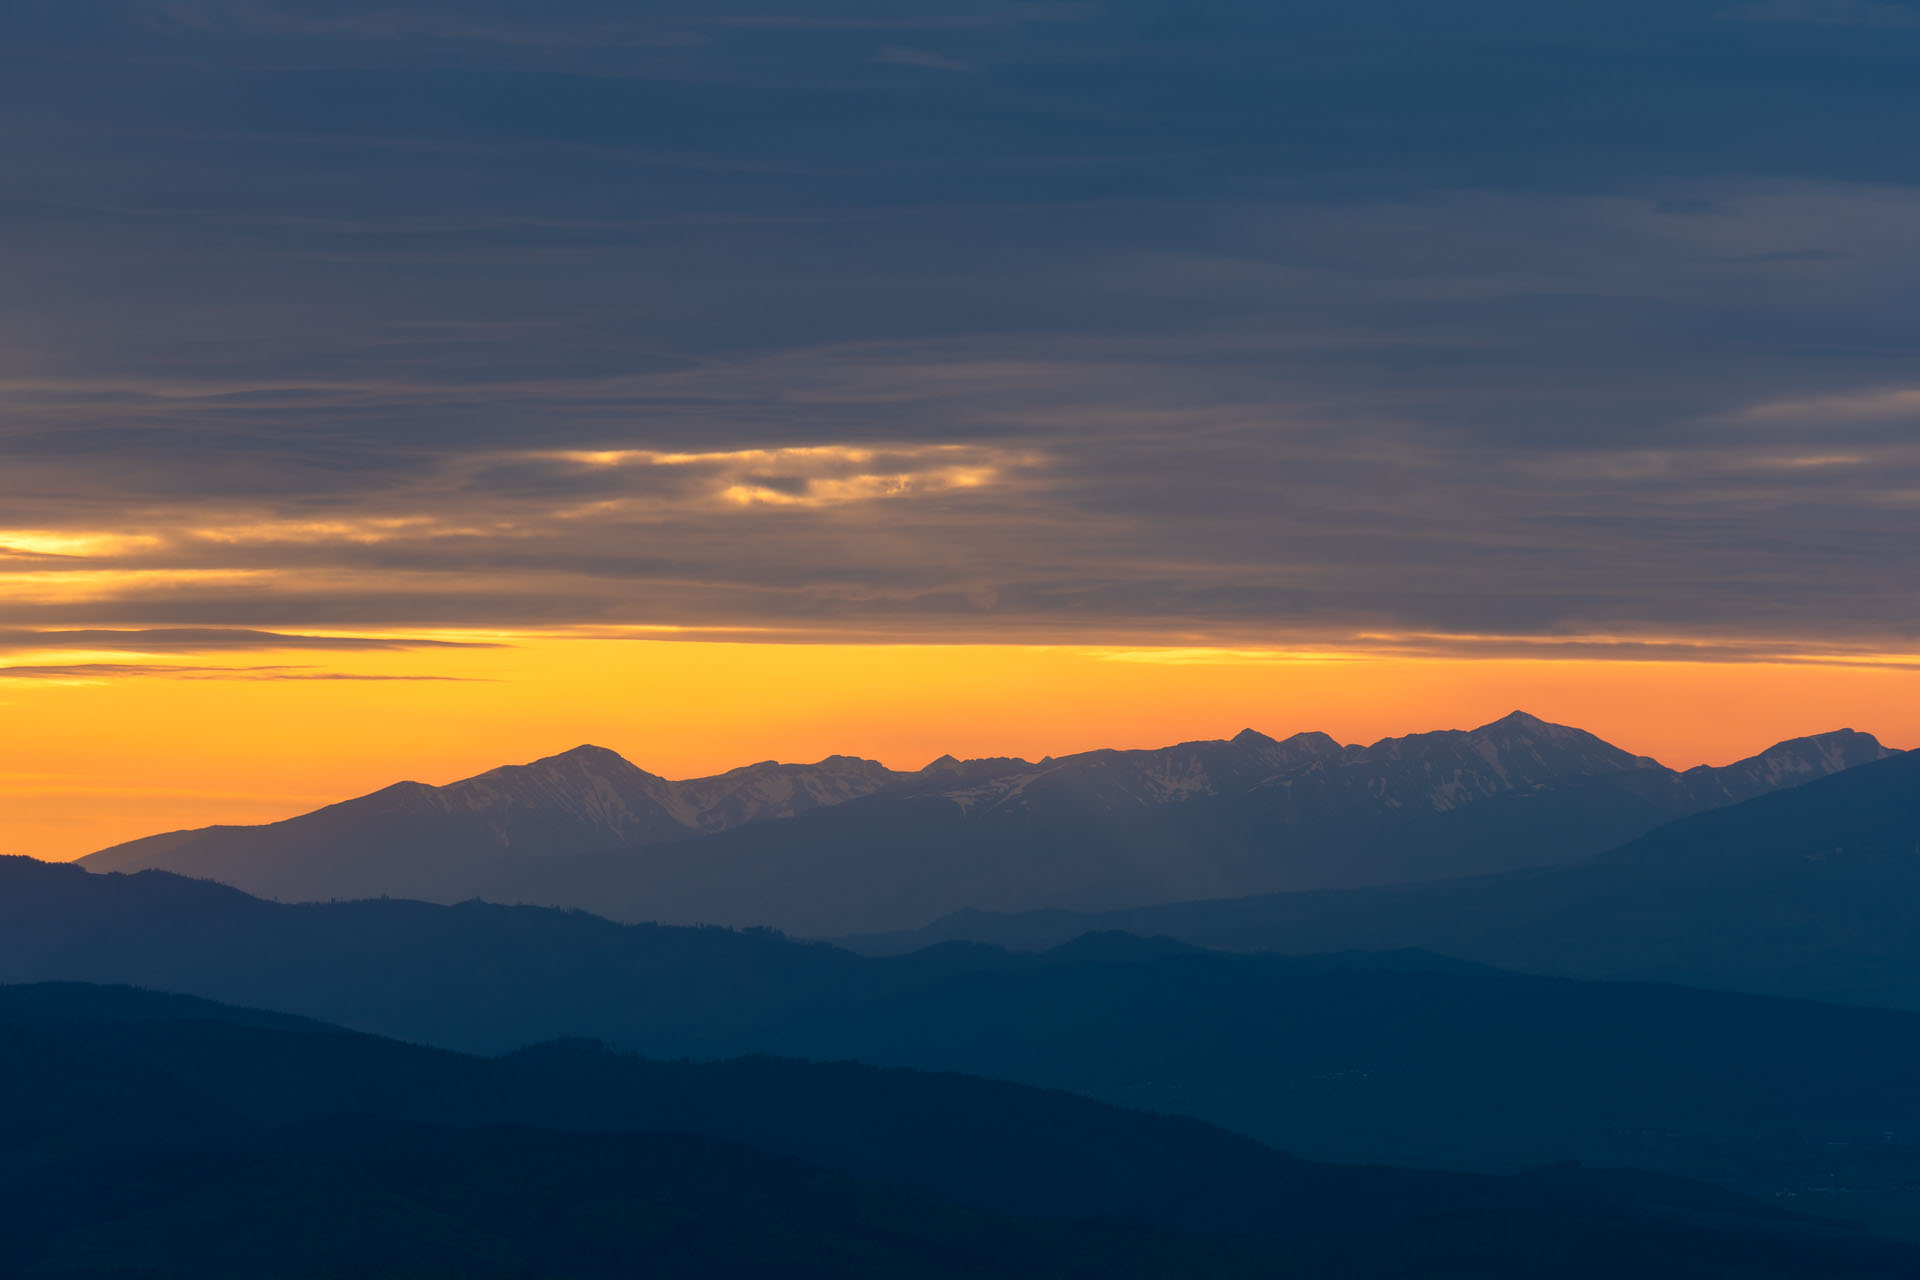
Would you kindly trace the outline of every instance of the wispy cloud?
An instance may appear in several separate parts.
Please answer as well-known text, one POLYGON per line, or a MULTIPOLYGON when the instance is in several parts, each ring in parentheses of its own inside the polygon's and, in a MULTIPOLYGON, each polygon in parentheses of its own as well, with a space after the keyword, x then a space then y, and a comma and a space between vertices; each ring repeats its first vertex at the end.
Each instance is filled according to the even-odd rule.
POLYGON ((1455 633, 1402 633, 1358 632, 1324 635, 1311 645, 1282 648, 1220 648, 1192 646, 1099 650, 1095 655, 1105 661, 1151 665, 1198 666, 1289 666, 1361 663, 1379 659, 1522 659, 1530 661, 1604 661, 1608 662, 1747 664, 1868 668, 1920 673, 1920 653, 1879 651, 1870 647, 1809 647, 1802 642, 1649 636, 1569 635, 1482 635, 1455 633))
POLYGON ((238 628, 201 627, 197 628, 97 629, 46 629, 0 628, 0 651, 29 652, 56 650, 76 650, 121 653, 211 652, 231 650, 319 650, 343 652, 497 648, 502 642, 409 637, 298 634, 238 628))
POLYGON ((1738 416, 1753 422, 1803 422, 1913 419, 1920 416, 1920 389, 1892 388, 1763 402, 1746 408, 1738 416))
POLYGON ((881 48, 875 55, 874 60, 883 64, 958 73, 973 73, 979 70, 978 64, 963 58, 958 58, 920 49, 894 45, 888 45, 881 48))
POLYGON ((257 666, 235 667, 118 663, 0 665, 0 681, 41 681, 71 683, 89 683, 132 678, 150 678, 204 680, 275 681, 472 682, 468 677, 428 674, 375 674, 336 672, 284 666, 257 666))
POLYGON ((697 42, 700 37, 689 24, 620 20, 601 15, 542 20, 531 15, 516 22, 509 15, 490 19, 463 7, 430 3, 371 5, 355 0, 316 6, 293 0, 168 0, 156 8, 157 17, 206 33, 235 28, 279 34, 340 37, 385 42, 450 42, 538 49, 568 49, 611 46, 674 47, 697 42))
POLYGON ((1747 21, 1873 27, 1920 27, 1920 13, 1904 5, 1880 0, 1758 0, 1758 2, 1735 6, 1725 11, 1727 17, 1747 21))
MULTIPOLYGON (((18 198, 0 208, 0 628, 71 634, 74 652, 8 648, 25 665, 138 655, 362 648, 450 630, 621 630, 754 639, 1020 640, 1276 652, 1366 630, 1463 635, 1700 635, 1824 649, 1863 636, 1911 646, 1920 606, 1912 298, 1920 282, 1919 86, 1858 33, 1810 34, 1809 54, 1723 17, 1722 6, 1402 5, 1390 35, 1367 5, 1096 6, 907 0, 519 1, 241 0, 142 1, 57 20, 54 6, 0 6, 0 36, 50 70, 11 82, 0 122, 18 198), (1684 40, 1699 58, 1648 58, 1684 40)), ((1911 4, 1745 5, 1750 17, 1903 26, 1911 4)))
POLYGON ((643 7, 609 0, 579 0, 563 8, 547 5, 497 5, 484 15, 454 0, 414 0, 410 3, 374 3, 369 0, 165 0, 152 10, 157 17, 203 33, 235 28, 277 34, 340 37, 366 41, 469 44, 533 50, 567 50, 617 48, 670 49, 705 43, 721 32, 760 29, 796 31, 994 31, 1087 18, 1097 11, 1091 4, 1052 0, 980 0, 961 6, 909 0, 820 0, 802 7, 745 0, 657 0, 643 7))

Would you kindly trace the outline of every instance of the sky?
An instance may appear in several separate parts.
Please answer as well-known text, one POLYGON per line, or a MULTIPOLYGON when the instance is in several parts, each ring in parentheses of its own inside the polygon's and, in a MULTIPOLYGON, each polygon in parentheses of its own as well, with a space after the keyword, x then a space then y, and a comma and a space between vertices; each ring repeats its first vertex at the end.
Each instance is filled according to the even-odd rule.
POLYGON ((1784 736, 1849 725, 1913 747, 1920 737, 1920 6, 1883 1, 979 0, 411 0, 12 0, 0 9, 0 850, 64 857, 163 828, 282 817, 408 776, 436 782, 596 740, 669 777, 844 750, 912 768, 941 753, 1029 755, 1311 727, 1351 740, 1483 722, 1521 705, 1678 765, 1733 760, 1784 736))

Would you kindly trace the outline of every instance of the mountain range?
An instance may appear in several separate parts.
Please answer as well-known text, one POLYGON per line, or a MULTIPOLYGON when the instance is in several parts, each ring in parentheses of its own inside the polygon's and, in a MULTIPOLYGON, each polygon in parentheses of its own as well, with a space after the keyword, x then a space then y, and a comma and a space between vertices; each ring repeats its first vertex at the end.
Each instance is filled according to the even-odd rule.
POLYGON ((97 870, 123 870, 158 867, 230 882, 288 899, 432 893, 500 857, 543 858, 613 848, 635 848, 724 831, 744 824, 782 818, 872 794, 901 776, 873 761, 837 755, 808 766, 767 761, 710 777, 674 782, 645 772, 606 748, 584 746, 531 764, 506 766, 441 787, 408 781, 288 820, 256 827, 216 827, 162 834, 102 850, 85 860, 97 870))
POLYGON ((1423 948, 1508 969, 1594 978, 1659 981, 1920 1010, 1920 789, 1920 752, 1906 752, 1797 787, 1674 822, 1580 864, 1381 888, 1194 901, 1115 912, 956 913, 926 929, 846 940, 871 954, 906 951, 963 939, 1027 949, 1047 948, 1094 930, 1172 936, 1205 947, 1307 954, 1339 949, 1423 948))
MULTIPOLYGON (((1656 1168, 1920 1233, 1920 1113, 1909 1083, 1920 1066, 1920 1015, 1663 985, 1519 975, 1402 946, 1427 930, 1455 956, 1493 948, 1539 973, 1667 979, 1920 1009, 1920 947, 1911 924, 1920 901, 1920 755, 1906 754, 1676 822, 1587 863, 1450 883, 1157 908, 1173 930, 1181 912, 1245 912, 1246 936, 1211 940, 1243 947, 1289 937, 1298 956, 1206 950, 1169 938, 1084 930, 1122 918, 1047 915, 1074 939, 1037 955, 959 941, 873 958, 760 930, 623 925, 575 912, 470 902, 450 907, 398 900, 283 905, 168 873, 96 874, 75 866, 0 860, 0 980, 124 982, 285 1010, 446 1048, 500 1052, 550 1037, 591 1036, 660 1058, 767 1053, 979 1074, 1207 1120, 1313 1158, 1509 1171, 1561 1158, 1656 1168)), ((977 916, 1025 928, 1034 918, 977 916)))
POLYGON ((1314 732, 1277 740, 1255 732, 1154 750, 1101 750, 1041 761, 943 758, 912 774, 842 755, 809 766, 763 763, 710 778, 670 783, 597 746, 437 787, 409 782, 275 824, 166 833, 103 850, 82 860, 93 870, 167 869, 288 901, 396 895, 449 903, 474 897, 577 907, 620 920, 768 925, 811 936, 918 927, 956 910, 1109 909, 1270 892, 1401 883, 1581 860, 1671 820, 1811 780, 1889 755, 1872 736, 1847 730, 1787 741, 1731 766, 1674 771, 1580 731, 1517 713, 1473 730, 1423 733, 1355 747, 1314 732))
POLYGON ((1414 1274, 1481 1280, 1542 1276, 1888 1280, 1920 1269, 1920 1247, 1697 1183, 1641 1172, 1556 1166, 1503 1177, 1306 1162, 1195 1122, 1123 1111, 1064 1094, 950 1075, 762 1059, 710 1064, 649 1062, 582 1042, 541 1045, 496 1060, 461 1056, 277 1015, 122 988, 64 985, 0 988, 0 1084, 10 1105, 0 1145, 0 1270, 48 1277, 458 1275, 483 1280, 534 1275, 1043 1280, 1273 1276, 1365 1280, 1414 1274))

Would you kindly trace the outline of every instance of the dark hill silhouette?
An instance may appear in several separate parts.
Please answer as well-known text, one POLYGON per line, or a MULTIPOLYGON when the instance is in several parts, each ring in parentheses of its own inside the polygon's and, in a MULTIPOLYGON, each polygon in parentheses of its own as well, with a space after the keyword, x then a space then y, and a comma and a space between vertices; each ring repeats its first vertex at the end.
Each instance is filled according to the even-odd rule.
MULTIPOLYGON (((538 1086, 500 1066, 349 1039, 323 1029, 228 1025, 215 1009, 173 1010, 110 1024, 60 1008, 65 993, 0 994, 0 1075, 10 1118, 0 1138, 0 1268, 57 1276, 547 1276, 1068 1277, 1087 1264, 1134 1277, 1259 1273, 1237 1255, 1141 1230, 1010 1222, 670 1126, 545 1128, 476 1118, 541 1110, 538 1086), (464 1108, 470 1117, 448 1123, 418 1118, 464 1108)), ((1876 1247, 1865 1241, 1833 1251, 1843 1259, 1874 1257, 1876 1247)))
POLYGON ((121 989, 45 986, 0 989, 0 1080, 14 1121, 0 1131, 0 1264, 45 1274, 330 1275, 352 1270, 395 1275, 1168 1276, 1613 1276, 1894 1277, 1920 1266, 1920 1249, 1764 1207, 1708 1186, 1648 1174, 1559 1167, 1503 1178, 1311 1164, 1195 1123, 1113 1110, 1069 1096, 953 1076, 761 1060, 706 1065, 647 1062, 581 1043, 542 1046, 501 1060, 476 1059, 195 1001, 121 989))
POLYGON ((617 925, 582 914, 478 904, 444 907, 400 901, 282 906, 162 873, 98 877, 75 867, 0 860, 0 980, 130 982, 280 1009, 439 1046, 501 1053, 540 1040, 586 1036, 661 1057, 765 1053, 975 1073, 1211 1121, 1310 1157, 1508 1170, 1569 1158, 1707 1177, 1764 1197, 1830 1195, 1835 1211, 1920 1230, 1920 1173, 1919 1016, 1667 987, 1520 977, 1414 952, 1296 958, 1201 951, 1175 942, 1108 934, 1037 956, 960 942, 877 960, 764 932, 617 925))
POLYGON ((1046 947, 1094 928, 1169 935, 1206 946, 1308 953, 1335 949, 1419 947, 1507 968, 1598 978, 1648 979, 1920 1010, 1920 775, 1920 753, 1909 752, 1798 787, 1670 824, 1581 866, 1353 892, 1275 895, 1232 901, 1198 902, 1101 915, 1056 912, 1004 917, 972 912, 898 938, 853 940, 862 950, 898 950, 958 936, 1025 948, 1046 947))
POLYGON ((761 765, 707 780, 671 784, 595 747, 438 788, 408 783, 278 824, 171 833, 101 851, 84 860, 92 870, 164 869, 210 878, 283 901, 400 895, 447 903, 468 898, 578 907, 618 920, 769 925, 812 936, 921 926, 959 908, 1113 908, 1272 891, 1397 883, 1575 861, 1621 843, 1665 821, 1827 775, 1887 754, 1871 736, 1847 730, 1788 742, 1732 766, 1674 772, 1582 732, 1517 712, 1485 726, 1345 746, 1314 732, 1278 741, 1255 732, 1147 751, 1100 750, 1046 761, 943 759, 912 775, 839 756, 812 766, 761 765))

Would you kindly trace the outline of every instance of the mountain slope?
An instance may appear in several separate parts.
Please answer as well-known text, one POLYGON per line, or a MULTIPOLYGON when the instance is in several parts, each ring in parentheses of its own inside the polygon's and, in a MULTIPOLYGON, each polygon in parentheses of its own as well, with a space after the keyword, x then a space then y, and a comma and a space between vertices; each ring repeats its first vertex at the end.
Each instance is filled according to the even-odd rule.
POLYGON ((639 847, 784 817, 870 794, 897 776, 875 762, 836 755, 813 765, 756 764, 708 778, 671 782, 640 769, 610 750, 584 746, 531 764, 504 767, 440 788, 409 781, 289 820, 258 827, 218 827, 156 836, 100 851, 84 859, 93 869, 110 871, 161 867, 290 900, 387 895, 462 898, 475 868, 504 857, 540 859, 617 847, 639 847))
POLYGON ((1476 730, 1418 735, 1359 749, 1312 736, 1278 742, 1257 734, 1148 752, 1095 752, 1034 766, 1013 762, 929 769, 861 800, 785 822, 744 827, 695 844, 659 846, 640 859, 615 853, 495 865, 474 879, 474 892, 490 899, 580 906, 618 919, 772 925, 799 934, 826 936, 918 924, 963 907, 1013 911, 1045 906, 1095 910, 1316 887, 1402 883, 1579 860, 1637 836, 1665 821, 1887 754, 1871 737, 1846 731, 1788 743, 1731 767, 1675 773, 1576 731, 1517 714, 1476 730))
POLYGON ((1113 1110, 1069 1096, 957 1077, 759 1060, 711 1065, 641 1062, 582 1045, 554 1045, 490 1062, 147 992, 68 986, 0 989, 0 1079, 20 1115, 77 1117, 51 1147, 34 1127, 0 1129, 1 1265, 60 1275, 121 1269, 195 1275, 425 1274, 899 1276, 1399 1276, 1610 1276, 1883 1277, 1920 1265, 1917 1248, 1810 1221, 1700 1185, 1626 1171, 1545 1170, 1507 1178, 1309 1164, 1200 1125, 1113 1110))
POLYGON ((291 901, 394 894, 447 902, 472 897, 580 907, 619 919, 774 925, 797 933, 828 934, 917 926, 961 907, 1012 910, 1043 906, 1093 910, 1282 890, 1404 882, 1575 860, 1631 838, 1664 821, 1882 757, 1886 750, 1868 735, 1845 731, 1782 744, 1738 765, 1676 773, 1580 731, 1517 713, 1474 730, 1419 734, 1358 748, 1312 733, 1277 741, 1249 730, 1228 741, 1186 743, 1153 751, 1095 751, 1048 761, 942 759, 913 775, 838 756, 811 766, 756 765, 715 778, 671 784, 595 747, 439 788, 407 784, 271 826, 174 833, 99 852, 84 861, 95 870, 168 869, 291 901))
POLYGON ((902 950, 960 937, 1042 948, 1095 928, 1168 935, 1206 946, 1305 952, 1359 948, 1421 947, 1501 967, 1586 977, 1648 979, 1920 1010, 1920 809, 1920 753, 1909 752, 1798 787, 1674 822, 1582 865, 1444 882, 1333 893, 1283 894, 1224 901, 1200 901, 1106 914, 957 915, 925 931, 855 942, 862 950, 902 950))
POLYGON ((1041 956, 959 943, 883 960, 758 932, 617 925, 574 913, 470 904, 448 908, 401 901, 283 906, 163 873, 98 876, 71 867, 0 861, 0 981, 80 980, 135 983, 281 1009, 424 1043, 491 1052, 570 1035, 600 1038, 653 1056, 706 1058, 758 1052, 980 1074, 1208 1120, 1311 1157, 1509 1171, 1569 1157, 1709 1178, 1767 1198, 1834 1194, 1831 1211, 1920 1230, 1920 1094, 1920 1016, 1669 988, 1514 976, 1413 954, 1297 958, 1200 952, 1176 943, 1097 934, 1041 956))

